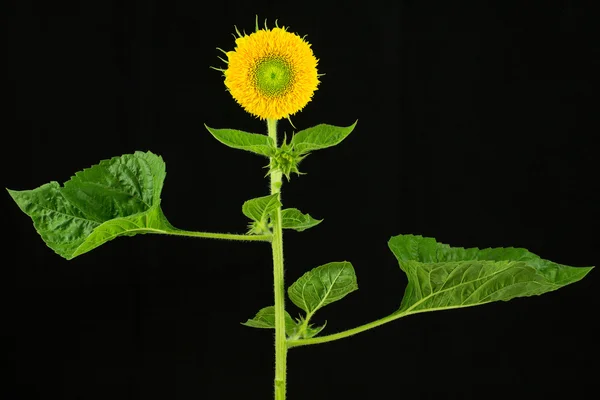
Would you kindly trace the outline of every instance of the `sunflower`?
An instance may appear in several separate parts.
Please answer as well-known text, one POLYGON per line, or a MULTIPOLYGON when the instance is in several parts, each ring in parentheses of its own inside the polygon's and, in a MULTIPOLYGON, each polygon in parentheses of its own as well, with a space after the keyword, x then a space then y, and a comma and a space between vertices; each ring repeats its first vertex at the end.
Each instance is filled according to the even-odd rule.
POLYGON ((294 33, 288 32, 285 27, 261 30, 257 27, 256 31, 249 35, 239 33, 234 51, 223 52, 227 55, 227 69, 223 70, 226 87, 236 101, 249 113, 262 119, 277 119, 287 118, 301 110, 310 100, 319 83, 317 71, 317 61, 308 42, 294 33))

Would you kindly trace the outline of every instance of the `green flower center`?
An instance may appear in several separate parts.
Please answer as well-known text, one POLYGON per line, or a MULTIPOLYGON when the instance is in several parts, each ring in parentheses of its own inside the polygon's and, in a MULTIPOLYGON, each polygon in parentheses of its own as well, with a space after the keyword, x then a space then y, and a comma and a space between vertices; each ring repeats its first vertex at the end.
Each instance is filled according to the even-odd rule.
POLYGON ((280 58, 267 58, 258 62, 258 63, 254 72, 254 82, 257 89, 264 95, 270 97, 278 96, 286 92, 293 82, 293 72, 291 66, 282 59, 280 58))

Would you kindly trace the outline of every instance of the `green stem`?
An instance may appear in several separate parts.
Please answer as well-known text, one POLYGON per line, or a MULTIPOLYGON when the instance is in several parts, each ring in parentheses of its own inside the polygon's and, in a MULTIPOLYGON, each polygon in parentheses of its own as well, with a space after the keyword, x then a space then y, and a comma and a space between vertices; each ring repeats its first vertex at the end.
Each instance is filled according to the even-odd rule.
MULTIPOLYGON (((272 242, 274 287, 275 332, 275 378, 274 382, 275 400, 285 400, 286 394, 286 377, 287 347, 285 329, 285 298, 284 283, 283 250, 282 219, 281 205, 272 213, 272 242)), ((280 194, 282 183, 282 171, 274 170, 270 172, 271 182, 271 194, 280 194)), ((267 119, 268 134, 277 146, 277 135, 276 128, 277 120, 267 119)))
POLYGON ((259 241, 270 242, 272 237, 271 235, 252 235, 234 234, 224 233, 202 232, 195 231, 173 230, 161 230, 144 228, 145 230, 150 231, 157 234, 162 234, 193 237, 203 238, 218 239, 240 241, 259 241))
POLYGON ((193 237, 215 239, 242 241, 258 241, 271 242, 272 238, 272 234, 262 235, 245 235, 241 234, 219 233, 183 230, 172 226, 168 221, 160 209, 158 211, 158 215, 165 229, 147 228, 141 228, 139 232, 171 235, 193 237))
POLYGON ((368 330, 403 317, 416 314, 428 312, 470 307, 462 305, 436 308, 422 309, 414 311, 414 309, 426 299, 421 300, 402 312, 393 314, 387 316, 355 328, 333 334, 306 339, 296 339, 287 341, 288 348, 325 343, 337 340, 351 336, 368 330))
POLYGON ((322 336, 306 339, 287 340, 288 348, 324 343, 341 339, 360 333, 392 321, 407 314, 397 314, 395 315, 391 315, 355 328, 333 334, 322 336))

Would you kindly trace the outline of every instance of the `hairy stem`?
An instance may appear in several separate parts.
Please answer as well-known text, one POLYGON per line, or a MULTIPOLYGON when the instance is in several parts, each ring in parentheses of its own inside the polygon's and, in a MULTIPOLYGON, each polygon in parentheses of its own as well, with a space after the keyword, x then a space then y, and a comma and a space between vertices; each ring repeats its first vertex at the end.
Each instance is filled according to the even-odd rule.
POLYGON ((414 308, 420 304, 423 300, 421 300, 402 312, 395 313, 379 319, 357 327, 333 334, 305 339, 296 339, 287 341, 288 348, 325 343, 345 338, 371 329, 393 321, 406 316, 422 313, 435 311, 446 310, 456 308, 463 308, 471 306, 460 305, 447 307, 424 309, 413 311, 414 308))
POLYGON ((305 339, 288 340, 288 348, 324 343, 341 339, 363 332, 399 318, 407 314, 398 314, 385 317, 375 321, 344 331, 333 334, 305 339))
POLYGON ((145 228, 146 231, 151 231, 152 233, 161 234, 193 237, 215 239, 229 240, 240 241, 261 241, 270 242, 272 237, 269 235, 252 235, 234 234, 224 233, 202 232, 195 231, 175 230, 165 230, 151 229, 145 228))
MULTIPOLYGON (((286 376, 287 348, 285 328, 285 298, 284 283, 283 250, 282 219, 281 205, 272 213, 272 242, 274 287, 275 332, 275 379, 274 384, 275 396, 275 400, 285 400, 286 394, 286 376)), ((270 175, 271 179, 271 194, 280 194, 282 183, 282 175, 281 171, 271 171, 270 175)), ((277 147, 277 135, 276 128, 277 120, 267 119, 268 133, 277 147)))

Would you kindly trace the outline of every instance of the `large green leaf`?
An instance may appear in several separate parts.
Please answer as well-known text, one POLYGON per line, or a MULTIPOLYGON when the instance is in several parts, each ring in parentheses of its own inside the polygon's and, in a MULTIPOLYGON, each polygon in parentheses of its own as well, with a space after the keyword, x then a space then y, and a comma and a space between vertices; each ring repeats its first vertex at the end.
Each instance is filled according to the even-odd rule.
POLYGON ((304 214, 295 208, 290 208, 282 210, 282 228, 287 229, 293 229, 297 231, 303 231, 310 228, 316 226, 324 220, 317 220, 312 217, 308 214, 304 214))
POLYGON ((522 248, 490 248, 481 250, 476 248, 453 248, 429 238, 413 235, 400 235, 391 238, 388 244, 398 260, 401 268, 407 275, 409 281, 399 310, 396 314, 406 314, 479 305, 495 301, 507 301, 516 297, 538 295, 555 290, 582 279, 593 267, 577 268, 559 264, 545 260, 522 248))
POLYGON ((307 272, 288 288, 288 294, 292 302, 307 313, 307 322, 318 309, 343 298, 348 294, 358 289, 357 281, 355 273, 351 263, 345 261, 343 262, 332 262, 315 268, 307 272))
POLYGON ((348 136, 356 126, 357 122, 348 127, 339 127, 331 125, 322 124, 303 130, 295 134, 290 142, 296 154, 304 154, 314 150, 322 149, 334 146, 338 144, 348 136))
MULTIPOLYGON (((273 329, 275 328, 275 311, 274 306, 270 306, 262 309, 258 311, 254 318, 248 320, 244 323, 241 324, 249 327, 273 329)), ((285 330, 287 335, 290 336, 294 334, 297 324, 288 313, 284 311, 285 325, 285 330)))
POLYGON ((97 165, 79 172, 61 187, 57 182, 51 182, 33 190, 17 191, 9 190, 10 194, 22 211, 31 217, 38 232, 49 247, 67 260, 89 251, 118 236, 129 236, 142 233, 165 233, 174 229, 165 218, 160 208, 160 197, 166 172, 164 163, 161 157, 151 153, 137 152, 102 161, 97 165))
POLYGON ((208 131, 218 140, 222 143, 230 147, 247 151, 264 156, 270 157, 275 155, 276 150, 277 150, 272 139, 266 135, 251 133, 230 129, 217 129, 211 128, 205 125, 208 131))

